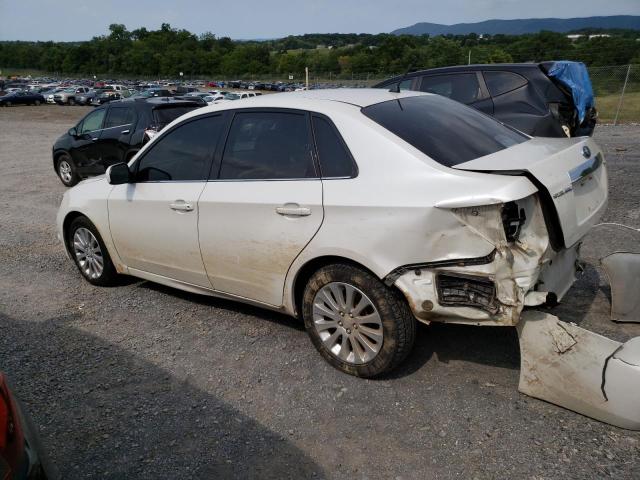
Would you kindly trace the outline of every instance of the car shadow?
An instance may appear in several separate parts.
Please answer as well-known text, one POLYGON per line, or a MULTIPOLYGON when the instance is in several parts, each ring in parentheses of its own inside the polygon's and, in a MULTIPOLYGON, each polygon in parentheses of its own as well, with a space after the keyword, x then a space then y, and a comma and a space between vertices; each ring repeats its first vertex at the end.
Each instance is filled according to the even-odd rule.
POLYGON ((53 318, 42 321, 20 321, 0 313, 0 367, 12 381, 14 393, 25 405, 40 429, 45 448, 65 479, 95 476, 114 479, 211 478, 262 478, 266 479, 305 478, 326 478, 322 468, 286 438, 208 392, 131 352, 132 347, 125 349, 73 327, 77 315, 53 318))

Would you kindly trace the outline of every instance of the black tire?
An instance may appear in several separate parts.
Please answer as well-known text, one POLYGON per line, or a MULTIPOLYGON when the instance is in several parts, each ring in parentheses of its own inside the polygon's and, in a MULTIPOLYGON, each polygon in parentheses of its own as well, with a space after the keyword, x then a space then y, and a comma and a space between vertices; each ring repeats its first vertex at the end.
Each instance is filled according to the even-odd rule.
POLYGON ((34 105, 36 106, 38 106, 42 103, 38 100, 35 100, 34 105))
POLYGON ((68 99, 68 105, 70 106, 74 106, 75 104, 76 103, 74 98, 72 97, 68 99))
POLYGON ((302 313, 306 329, 314 346, 329 364, 341 371, 359 377, 372 378, 390 371, 399 365, 410 353, 414 343, 416 331, 416 321, 409 308, 406 300, 399 291, 388 287, 377 278, 363 269, 345 264, 331 264, 320 269, 312 275, 305 288, 302 301, 302 313), (313 310, 313 303, 317 293, 324 287, 333 282, 337 282, 350 285, 364 293, 376 308, 381 320, 383 333, 382 344, 378 352, 372 360, 360 364, 345 362, 326 347, 314 325, 313 310))
POLYGON ((75 164, 71 158, 68 154, 61 154, 56 161, 56 171, 61 182, 67 187, 71 187, 77 184, 80 180, 75 164), (67 171, 67 165, 70 170, 69 175, 66 175, 67 171))
POLYGON ((6 103, 5 101, 5 105, 6 107, 10 107, 12 106, 12 102, 8 101, 6 103))
POLYGON ((84 216, 80 216, 72 221, 66 233, 67 237, 67 244, 72 257, 78 269, 84 278, 90 283, 97 286, 110 286, 117 285, 120 278, 112 262, 107 249, 99 233, 96 228, 90 220, 84 216), (103 268, 101 274, 96 277, 90 276, 80 263, 78 256, 74 250, 74 236, 80 228, 89 230, 94 237, 99 245, 102 256, 103 264, 103 268))

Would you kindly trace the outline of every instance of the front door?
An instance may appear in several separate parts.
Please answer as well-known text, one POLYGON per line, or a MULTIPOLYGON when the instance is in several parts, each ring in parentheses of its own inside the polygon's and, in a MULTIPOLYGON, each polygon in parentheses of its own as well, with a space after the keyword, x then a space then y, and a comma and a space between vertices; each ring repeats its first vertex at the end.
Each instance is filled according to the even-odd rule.
POLYGON ((104 169, 101 162, 101 149, 99 143, 105 116, 106 108, 98 108, 86 116, 76 127, 76 133, 70 153, 75 164, 83 174, 93 174, 104 173, 104 169))
POLYGON ((100 140, 102 152, 102 162, 105 169, 109 166, 115 163, 126 161, 126 156, 130 146, 130 141, 135 125, 135 111, 134 106, 130 103, 119 103, 110 105, 108 111, 100 140))
POLYGON ((323 219, 322 186, 313 158, 308 116, 305 112, 286 110, 252 110, 235 112, 222 156, 218 175, 206 185, 199 202, 199 221, 200 243, 205 267, 215 290, 276 306, 282 305, 285 276, 291 264, 319 229, 323 219))
POLYGON ((210 115, 185 122, 162 134, 132 165, 134 183, 114 186, 108 201, 110 229, 118 255, 129 268, 158 275, 189 284, 211 288, 202 260, 198 238, 198 218, 201 213, 198 207, 198 200, 205 186, 217 140, 224 128, 223 115, 210 115))

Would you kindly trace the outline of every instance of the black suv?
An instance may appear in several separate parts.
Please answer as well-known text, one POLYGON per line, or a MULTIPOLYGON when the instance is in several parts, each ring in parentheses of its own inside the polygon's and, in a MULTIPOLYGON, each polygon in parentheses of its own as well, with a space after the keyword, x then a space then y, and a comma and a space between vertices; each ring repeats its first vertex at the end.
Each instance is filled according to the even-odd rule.
POLYGON ((155 97, 147 99, 138 99, 130 101, 115 101, 99 107, 88 114, 66 133, 57 140, 53 147, 53 166, 61 181, 67 186, 73 186, 83 178, 94 175, 103 174, 108 166, 121 162, 128 162, 132 157, 151 137, 176 118, 192 110, 201 107, 201 103, 182 98, 155 97))
POLYGON ((595 108, 589 108, 583 121, 579 123, 577 111, 572 98, 572 93, 555 79, 547 74, 555 62, 543 63, 471 65, 439 68, 412 72, 406 75, 392 78, 375 85, 375 88, 389 88, 398 86, 402 90, 413 90, 439 94, 468 105, 495 117, 502 122, 532 136, 558 137, 592 135, 595 126, 597 115, 595 108))

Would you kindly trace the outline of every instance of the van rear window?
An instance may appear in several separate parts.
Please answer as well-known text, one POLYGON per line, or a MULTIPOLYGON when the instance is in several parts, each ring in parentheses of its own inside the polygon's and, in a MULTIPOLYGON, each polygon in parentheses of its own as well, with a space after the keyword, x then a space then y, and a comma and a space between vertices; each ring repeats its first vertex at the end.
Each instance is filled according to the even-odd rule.
POLYGON ((439 95, 426 95, 395 99, 361 108, 362 113, 419 150, 440 164, 451 167, 504 149, 528 140, 527 136, 474 109, 439 95))

